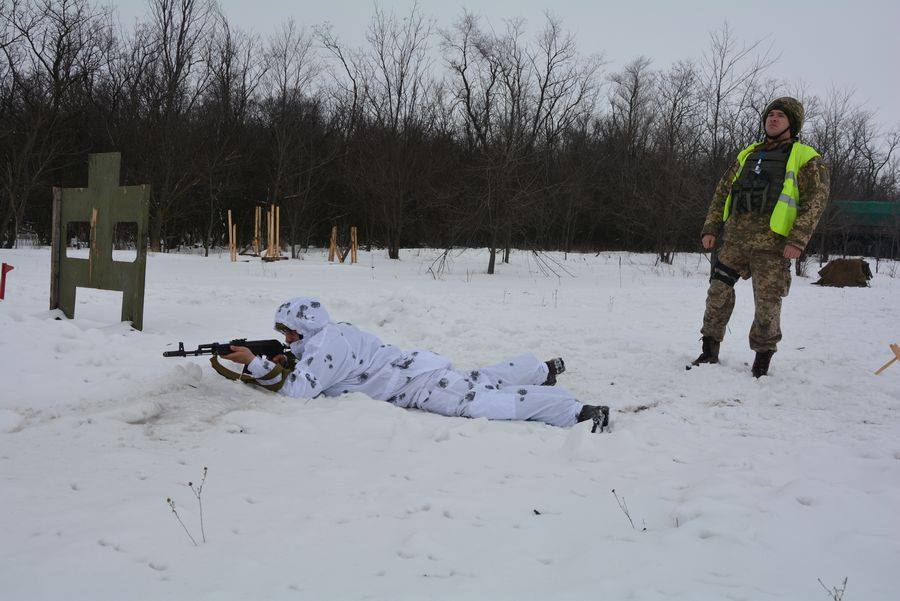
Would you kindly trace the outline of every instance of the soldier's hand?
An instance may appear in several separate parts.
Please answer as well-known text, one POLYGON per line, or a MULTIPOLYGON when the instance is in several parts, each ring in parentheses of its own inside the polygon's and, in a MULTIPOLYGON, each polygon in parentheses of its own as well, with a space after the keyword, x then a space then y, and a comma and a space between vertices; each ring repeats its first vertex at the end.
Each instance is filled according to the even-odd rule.
POLYGON ((707 234, 702 237, 701 241, 702 247, 706 250, 711 250, 715 245, 716 240, 716 236, 711 234, 707 234))
POLYGON ((254 360, 255 356, 247 347, 230 345, 232 353, 222 356, 227 360, 246 365, 248 365, 254 360))
POLYGON ((283 354, 279 354, 272 357, 273 361, 279 365, 284 366, 286 361, 286 356, 283 354))
POLYGON ((795 259, 799 258, 802 253, 802 249, 792 245, 788 244, 784 248, 783 256, 788 259, 795 259))

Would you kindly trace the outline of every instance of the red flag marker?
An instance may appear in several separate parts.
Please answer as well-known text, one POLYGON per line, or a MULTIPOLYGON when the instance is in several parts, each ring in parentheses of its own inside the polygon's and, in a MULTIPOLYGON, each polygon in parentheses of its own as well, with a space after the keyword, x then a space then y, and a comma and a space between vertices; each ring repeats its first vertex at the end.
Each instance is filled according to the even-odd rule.
POLYGON ((6 278, 6 274, 15 268, 11 265, 5 263, 2 263, 2 268, 0 268, 0 300, 4 299, 5 291, 6 278))

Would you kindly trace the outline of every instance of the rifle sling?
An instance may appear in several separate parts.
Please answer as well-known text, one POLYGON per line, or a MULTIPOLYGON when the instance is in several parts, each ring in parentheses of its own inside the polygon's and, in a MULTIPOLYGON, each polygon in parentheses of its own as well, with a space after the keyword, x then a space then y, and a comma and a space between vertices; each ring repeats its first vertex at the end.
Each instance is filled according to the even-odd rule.
POLYGON ((215 371, 229 380, 255 384, 274 392, 278 391, 283 387, 287 375, 282 367, 276 364, 272 370, 262 378, 258 379, 243 373, 237 373, 223 366, 219 361, 218 356, 214 355, 210 359, 210 363, 215 371), (262 384, 258 380, 268 380, 276 377, 281 376, 280 380, 273 384, 262 384))

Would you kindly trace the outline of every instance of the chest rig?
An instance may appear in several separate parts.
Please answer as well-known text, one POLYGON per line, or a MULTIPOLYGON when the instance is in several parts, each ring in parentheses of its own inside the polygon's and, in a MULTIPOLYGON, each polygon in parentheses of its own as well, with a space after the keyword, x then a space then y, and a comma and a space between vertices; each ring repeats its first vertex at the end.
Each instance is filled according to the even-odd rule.
POLYGON ((772 211, 781 194, 784 183, 786 170, 786 164, 792 148, 792 144, 784 144, 769 150, 755 150, 747 157, 739 176, 732 186, 731 193, 732 202, 731 210, 736 213, 768 214, 772 211))

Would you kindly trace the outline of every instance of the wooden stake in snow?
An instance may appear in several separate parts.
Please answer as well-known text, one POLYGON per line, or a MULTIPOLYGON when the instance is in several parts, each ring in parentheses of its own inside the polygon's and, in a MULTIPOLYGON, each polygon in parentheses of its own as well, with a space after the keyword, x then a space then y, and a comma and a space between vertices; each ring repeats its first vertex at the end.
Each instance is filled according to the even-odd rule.
POLYGON ((351 259, 350 264, 357 263, 358 255, 358 241, 357 228, 354 226, 350 228, 350 247, 347 249, 342 249, 338 243, 338 229, 336 225, 332 227, 328 253, 328 261, 332 262, 337 258, 342 264, 348 255, 348 253, 351 259))
POLYGON ((257 206, 255 209, 255 219, 254 236, 253 243, 254 249, 256 256, 260 256, 260 243, 261 221, 261 206, 257 206))
POLYGON ((265 254, 258 253, 262 260, 268 262, 282 260, 286 260, 290 258, 281 256, 280 235, 280 206, 271 203, 266 211, 267 244, 265 254))
POLYGON ((894 363, 900 360, 900 345, 896 344, 891 344, 890 347, 895 356, 876 371, 875 370, 875 375, 879 375, 894 363))
POLYGON ((271 210, 266 208, 266 228, 267 232, 266 245, 266 252, 265 250, 266 257, 271 257, 271 210))
POLYGON ((337 249, 337 226, 333 226, 331 232, 328 254, 328 262, 334 262, 337 249))
POLYGON ((233 224, 232 217, 232 212, 229 208, 227 215, 228 221, 228 237, 229 245, 230 261, 235 263, 236 259, 236 244, 235 237, 236 229, 233 224))

